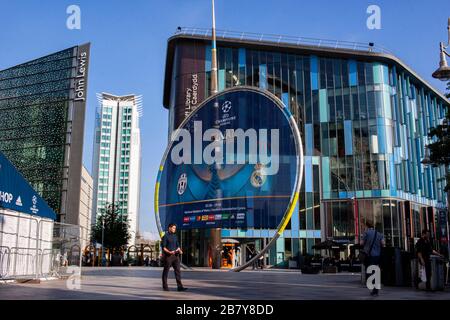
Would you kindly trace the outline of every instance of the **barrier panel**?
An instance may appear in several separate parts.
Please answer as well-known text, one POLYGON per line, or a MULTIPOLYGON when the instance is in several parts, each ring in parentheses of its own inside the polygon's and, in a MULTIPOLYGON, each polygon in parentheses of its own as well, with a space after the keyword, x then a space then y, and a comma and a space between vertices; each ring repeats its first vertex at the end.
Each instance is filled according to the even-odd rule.
POLYGON ((69 273, 67 268, 71 266, 81 267, 82 251, 81 253, 82 243, 86 237, 86 230, 79 226, 55 222, 50 219, 38 217, 7 210, 0 210, 0 280, 33 279, 53 277, 62 277, 69 276, 73 271, 69 273))
POLYGON ((53 235, 51 245, 51 249, 43 250, 40 263, 41 267, 39 276, 44 277, 48 276, 53 277, 66 277, 72 274, 69 267, 79 267, 81 271, 82 261, 82 242, 85 237, 86 230, 80 226, 55 222, 53 229, 53 235))
POLYGON ((0 246, 0 279, 5 279, 8 274, 9 267, 10 263, 10 249, 11 248, 2 246, 1 248, 0 246))

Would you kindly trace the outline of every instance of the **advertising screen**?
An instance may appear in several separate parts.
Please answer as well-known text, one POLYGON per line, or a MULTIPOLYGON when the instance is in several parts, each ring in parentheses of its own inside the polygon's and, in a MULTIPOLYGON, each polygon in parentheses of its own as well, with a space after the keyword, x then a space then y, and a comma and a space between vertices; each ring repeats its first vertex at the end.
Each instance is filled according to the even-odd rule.
POLYGON ((169 223, 176 223, 180 229, 197 228, 265 228, 276 229, 292 204, 299 185, 299 174, 300 170, 299 149, 300 138, 293 118, 286 107, 274 96, 252 87, 227 90, 212 97, 205 101, 194 110, 173 133, 161 165, 155 191, 155 211, 160 230, 166 230, 169 223))

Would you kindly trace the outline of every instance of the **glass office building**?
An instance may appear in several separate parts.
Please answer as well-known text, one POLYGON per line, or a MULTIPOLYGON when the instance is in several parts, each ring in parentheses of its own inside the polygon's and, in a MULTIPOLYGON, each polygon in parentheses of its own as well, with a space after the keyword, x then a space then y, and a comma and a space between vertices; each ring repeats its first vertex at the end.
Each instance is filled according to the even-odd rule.
POLYGON ((83 44, 0 71, 0 150, 13 164, 56 213, 58 221, 74 224, 78 224, 79 212, 85 108, 90 44, 83 44))
MULTIPOLYGON (((446 210, 445 167, 429 167, 422 164, 425 147, 431 140, 426 136, 430 128, 437 125, 444 116, 444 108, 450 104, 448 100, 396 57, 373 46, 337 42, 331 46, 308 39, 276 37, 268 42, 259 34, 246 38, 246 34, 218 33, 218 78, 219 90, 242 85, 258 87, 273 93, 290 108, 298 123, 304 145, 305 167, 301 194, 298 205, 284 234, 270 250, 267 264, 285 266, 287 259, 314 252, 312 245, 330 238, 345 243, 355 243, 362 233, 366 219, 374 221, 378 230, 384 233, 388 245, 410 251, 423 228, 430 229, 437 245, 448 241, 448 219, 446 210)), ((209 95, 209 85, 211 73, 211 58, 210 35, 207 30, 183 30, 169 39, 166 62, 164 105, 169 111, 169 132, 173 131, 194 108, 209 95)), ((260 247, 274 234, 274 230, 223 230, 221 237, 244 243, 253 243, 260 247)), ((191 232, 183 241, 192 242, 196 232, 191 232)))

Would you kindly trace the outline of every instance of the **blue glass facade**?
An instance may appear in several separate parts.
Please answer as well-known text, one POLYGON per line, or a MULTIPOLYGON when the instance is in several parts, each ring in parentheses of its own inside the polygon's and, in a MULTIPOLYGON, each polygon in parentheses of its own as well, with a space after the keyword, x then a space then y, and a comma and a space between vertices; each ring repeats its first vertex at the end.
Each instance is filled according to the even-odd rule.
POLYGON ((79 215, 82 156, 85 104, 89 55, 89 43, 67 49, 0 71, 0 150, 56 213, 58 221, 77 224, 79 215))
MULTIPOLYGON (((252 42, 225 40, 218 44, 219 90, 242 85, 258 87, 272 92, 288 106, 297 121, 303 140, 305 156, 305 168, 299 204, 283 237, 271 251, 269 260, 272 265, 283 264, 290 257, 313 252, 312 245, 327 238, 355 241, 360 235, 367 219, 374 221, 380 231, 384 232, 388 245, 409 250, 423 228, 430 228, 435 238, 444 239, 448 234, 440 234, 436 218, 446 203, 444 167, 427 167, 422 164, 429 129, 439 123, 449 102, 406 68, 396 58, 347 50, 346 54, 325 50, 283 47, 268 43, 256 46, 252 42)), ((202 98, 208 97, 211 72, 211 53, 206 40, 175 38, 169 42, 169 51, 174 50, 169 76, 170 95, 166 105, 170 112, 170 130, 175 129, 185 115, 184 91, 191 86, 190 79, 194 73, 203 80, 198 89, 202 98)), ((241 239, 259 239, 261 244, 274 230, 222 230, 222 237, 241 239)))

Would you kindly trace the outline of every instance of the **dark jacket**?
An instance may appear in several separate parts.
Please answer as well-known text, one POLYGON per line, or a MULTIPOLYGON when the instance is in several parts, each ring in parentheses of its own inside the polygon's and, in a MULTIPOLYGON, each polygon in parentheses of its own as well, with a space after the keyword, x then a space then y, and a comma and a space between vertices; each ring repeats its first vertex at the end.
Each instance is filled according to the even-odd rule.
POLYGON ((169 232, 166 232, 162 239, 162 243, 163 253, 167 255, 167 254, 164 250, 164 248, 166 248, 170 251, 174 251, 178 248, 180 247, 178 240, 177 235, 169 232))

